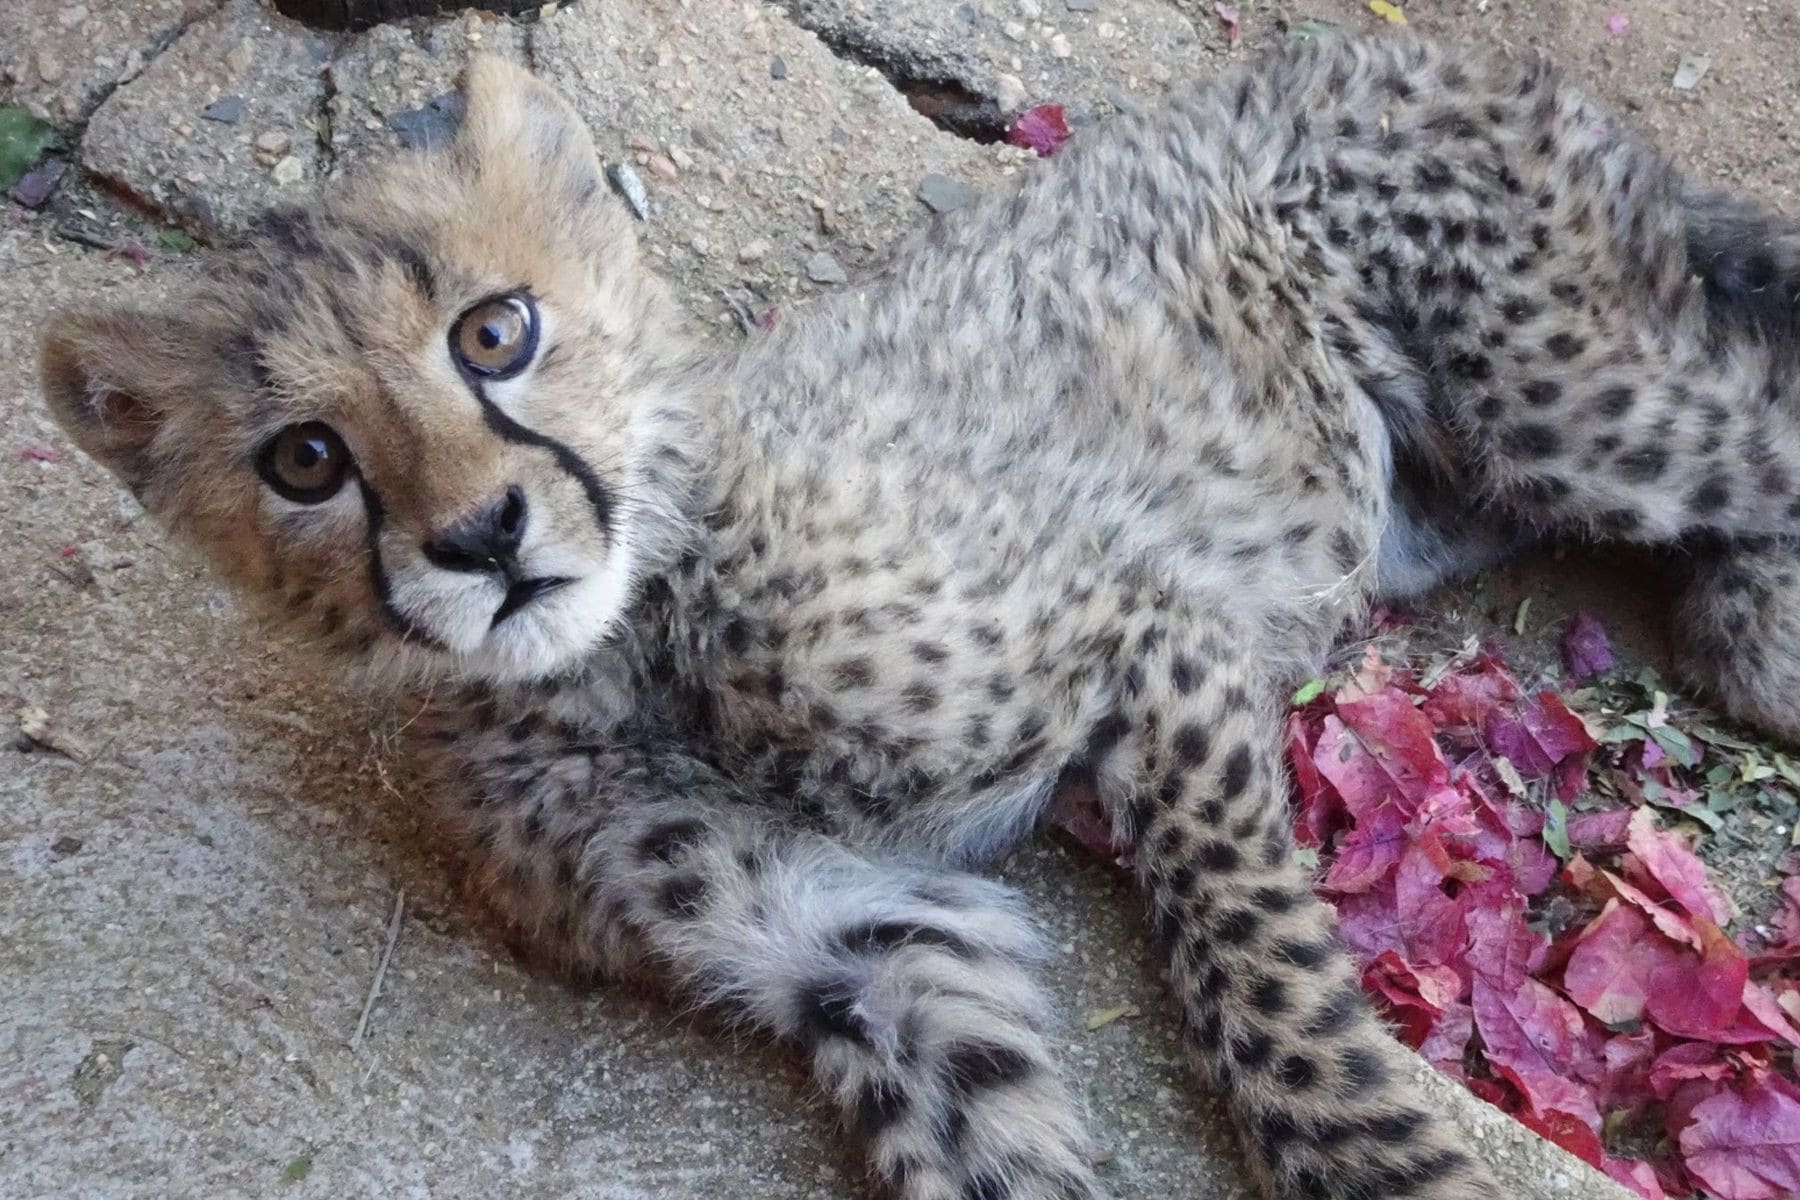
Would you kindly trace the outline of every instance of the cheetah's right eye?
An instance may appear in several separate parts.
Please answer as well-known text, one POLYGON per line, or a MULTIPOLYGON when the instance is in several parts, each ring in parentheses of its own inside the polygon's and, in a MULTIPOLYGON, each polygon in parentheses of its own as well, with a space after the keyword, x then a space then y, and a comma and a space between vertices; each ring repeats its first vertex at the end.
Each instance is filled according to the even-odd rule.
POLYGON ((351 456, 339 435, 328 425, 314 421, 288 426, 269 441, 259 455, 257 463, 260 476, 277 494, 294 503, 311 505, 324 502, 339 491, 350 472, 351 456))

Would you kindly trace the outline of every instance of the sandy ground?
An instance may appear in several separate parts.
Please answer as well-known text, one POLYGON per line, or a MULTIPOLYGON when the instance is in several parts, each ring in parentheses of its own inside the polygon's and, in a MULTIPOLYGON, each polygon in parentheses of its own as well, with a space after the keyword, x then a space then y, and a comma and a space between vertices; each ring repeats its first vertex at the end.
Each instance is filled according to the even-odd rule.
MULTIPOLYGON (((260 639, 206 575, 163 541, 107 476, 74 454, 46 418, 32 375, 34 330, 56 307, 156 293, 187 261, 157 246, 158 224, 87 184, 74 182, 52 212, 0 220, 0 479, 9 514, 0 557, 0 1090, 0 1196, 519 1195, 617 1197, 835 1197, 864 1194, 854 1154, 839 1145, 792 1061, 624 992, 574 990, 517 966, 458 892, 456 864, 424 819, 390 735, 409 715, 348 694, 295 651, 260 639), (360 1050, 349 1047, 400 891, 406 908, 390 973, 360 1050), (152 247, 148 269, 57 235, 70 222, 152 247), (62 754, 14 735, 26 720, 62 754)), ((942 134, 912 115, 885 80, 832 54, 770 8, 692 5, 586 0, 552 20, 571 47, 556 67, 580 81, 602 148, 650 177, 657 209, 645 233, 704 320, 722 320, 725 289, 752 305, 799 303, 815 289, 803 265, 823 251, 854 271, 926 213, 910 196, 922 172, 942 169, 991 186, 1028 162, 942 134), (665 184, 652 160, 703 119, 715 151, 681 137, 690 165, 665 184), (771 96, 770 57, 780 55, 808 90, 771 96), (683 110, 682 87, 735 89, 683 110)), ((1690 169, 1800 214, 1800 29, 1780 2, 1409 4, 1415 26, 1446 37, 1546 48, 1664 141, 1690 169), (1669 81, 1683 53, 1712 56, 1700 87, 1677 94, 1669 81), (1623 37, 1606 28, 1615 11, 1631 18, 1623 37)), ((1046 843, 1004 864, 1053 930, 1065 1059, 1090 1109, 1118 1196, 1248 1197, 1227 1135, 1186 1076, 1128 893, 1109 869, 1046 843), (1141 1012, 1088 1032, 1085 1018, 1124 1003, 1141 1012)), ((1242 2, 1247 47, 1229 53, 1209 5, 1141 2, 1077 17, 1044 0, 1039 24, 1068 23, 1085 71, 1067 79, 1097 97, 1128 84, 1153 101, 1158 71, 1109 81, 1107 54, 1202 75, 1309 16, 1372 29, 1380 22, 1349 0, 1242 2), (1104 38, 1097 27, 1113 10, 1130 16, 1104 38)), ((1443 1103, 1524 1197, 1616 1195, 1584 1169, 1433 1077, 1443 1103)), ((1559 567, 1505 585, 1565 589, 1611 616, 1654 658, 1659 615, 1639 581, 1559 567)), ((127 180, 189 170, 179 118, 142 122, 111 169, 127 180)), ((63 68, 101 53, 65 5, 19 0, 7 15, 58 32, 31 45, 63 68)), ((93 98, 64 103, 38 66, 0 51, 0 90, 51 110, 75 141, 93 98)), ((884 7, 839 5, 876 32, 931 13, 929 0, 894 0, 884 7)), ((411 35, 423 83, 380 100, 376 115, 427 99, 434 35, 411 35)), ((1019 20, 1024 5, 995 0, 971 6, 998 25, 1019 20)), ((172 71, 167 86, 190 109, 210 98, 172 71)), ((173 26, 142 34, 151 63, 173 26)), ((171 200, 157 219, 193 216, 171 200)), ((468 42, 443 31, 443 56, 468 42)), ((232 169, 270 169, 243 154, 232 169)))

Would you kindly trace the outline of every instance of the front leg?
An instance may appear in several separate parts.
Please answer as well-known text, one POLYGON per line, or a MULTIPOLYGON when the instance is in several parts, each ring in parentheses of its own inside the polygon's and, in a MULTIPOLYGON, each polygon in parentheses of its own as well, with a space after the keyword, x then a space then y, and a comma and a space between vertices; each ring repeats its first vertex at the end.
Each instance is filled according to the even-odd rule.
MULTIPOLYGON (((1115 825, 1132 834, 1157 940, 1167 954, 1185 1036, 1206 1074, 1223 1092, 1266 1193, 1275 1200, 1498 1200, 1500 1192, 1486 1168, 1464 1152, 1407 1078, 1419 1064, 1374 1020, 1334 929, 1333 914, 1312 892, 1310 879, 1293 857, 1286 820, 1277 695, 1247 630, 1217 631, 1211 636, 1146 637, 1119 715, 1099 726, 1089 757, 1115 825)), ((1217 615, 1197 614, 1187 632, 1218 623, 1217 615)))
POLYGON ((1045 1035, 1048 1006, 1032 974, 1039 939, 1009 890, 965 874, 855 854, 839 843, 795 828, 756 806, 719 773, 675 747, 606 743, 549 728, 460 734, 450 784, 465 797, 456 814, 480 860, 485 892, 544 950, 572 964, 601 970, 650 972, 688 1002, 718 1008, 733 1024, 753 1026, 799 1048, 852 1131, 866 1141, 874 1172, 905 1200, 1082 1200, 1099 1195, 1070 1099, 1051 1064, 1045 1035))

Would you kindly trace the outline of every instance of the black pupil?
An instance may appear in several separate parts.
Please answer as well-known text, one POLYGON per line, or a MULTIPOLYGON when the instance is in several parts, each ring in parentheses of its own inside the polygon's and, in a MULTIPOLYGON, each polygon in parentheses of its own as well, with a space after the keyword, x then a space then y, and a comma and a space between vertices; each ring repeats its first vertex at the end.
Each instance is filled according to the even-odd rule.
POLYGON ((496 319, 483 325, 478 332, 478 339, 483 348, 490 350, 496 349, 502 344, 504 337, 500 321, 496 319))
POLYGON ((301 440, 296 443, 293 454, 294 465, 301 471, 310 471, 326 459, 329 452, 322 439, 314 437, 301 440))

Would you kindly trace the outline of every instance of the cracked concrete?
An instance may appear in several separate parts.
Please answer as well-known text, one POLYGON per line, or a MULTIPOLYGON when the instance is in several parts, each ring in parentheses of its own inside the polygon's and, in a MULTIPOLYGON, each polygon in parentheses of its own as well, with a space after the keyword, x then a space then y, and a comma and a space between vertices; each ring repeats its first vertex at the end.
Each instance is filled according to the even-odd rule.
MULTIPOLYGON (((414 799, 389 735, 408 716, 346 693, 290 647, 266 644, 198 567, 168 546, 106 476, 72 454, 45 416, 30 375, 32 331, 52 306, 162 294, 191 263, 162 253, 146 272, 57 236, 77 224, 94 240, 155 245, 157 227, 90 184, 97 177, 165 220, 211 236, 416 132, 471 46, 525 57, 574 99, 611 163, 630 167, 646 189, 646 243, 695 313, 733 337, 724 292, 751 313, 805 301, 821 254, 848 274, 877 270, 892 242, 931 218, 916 192, 931 173, 990 189, 1032 166, 1027 154, 946 134, 895 89, 949 89, 998 113, 1049 100, 1092 122, 1234 58, 1202 0, 793 0, 785 7, 715 0, 584 0, 532 26, 467 15, 351 36, 305 31, 250 0, 15 1, 0 6, 0 102, 24 102, 60 125, 88 172, 42 213, 0 222, 0 478, 12 518, 0 562, 0 712, 41 709, 60 753, 0 748, 0 1122, 0 1196, 535 1195, 699 1200, 710 1195, 828 1198, 863 1194, 855 1155, 840 1147, 792 1061, 625 992, 575 990, 518 967, 494 941, 414 799), (365 1046, 348 1048, 398 888, 408 895, 403 934, 365 1046)), ((1547 48, 1646 125, 1700 175, 1750 188, 1793 211, 1800 178, 1800 35, 1773 5, 1694 0, 1680 16, 1634 8, 1631 36, 1611 38, 1601 0, 1412 3, 1414 21, 1441 35, 1547 48), (1698 93, 1672 94, 1666 75, 1700 28, 1715 66, 1698 93)), ((1117 1196, 1250 1197, 1226 1132, 1182 1064, 1132 898, 1113 872, 1050 844, 1004 864, 1051 928, 1064 1060, 1092 1113, 1117 1196), (1124 1003, 1143 1013, 1087 1031, 1084 1018, 1124 1003)), ((1427 1087, 1522 1197, 1620 1197, 1619 1190, 1421 1067, 1427 1087)), ((1305 16, 1373 27, 1357 0, 1242 4, 1251 46, 1305 16)))
POLYGON ((258 0, 231 0, 187 29, 136 78, 117 90, 95 111, 81 142, 81 162, 91 173, 202 237, 239 228, 264 207, 303 195, 325 174, 321 114, 326 93, 323 72, 330 51, 326 39, 268 11, 258 0), (208 107, 231 98, 242 100, 242 114, 235 122, 209 118, 208 107))

